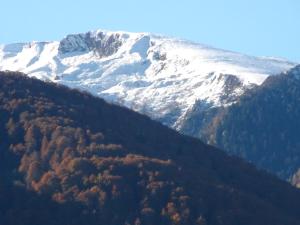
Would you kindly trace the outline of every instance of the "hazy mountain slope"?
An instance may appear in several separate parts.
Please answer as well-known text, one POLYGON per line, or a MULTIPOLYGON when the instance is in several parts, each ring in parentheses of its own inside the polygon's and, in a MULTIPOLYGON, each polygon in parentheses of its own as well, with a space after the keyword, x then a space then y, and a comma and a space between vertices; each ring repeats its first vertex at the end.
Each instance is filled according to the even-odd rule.
MULTIPOLYGON (((261 86, 254 88, 243 95, 237 103, 225 109, 219 109, 211 115, 213 122, 201 128, 196 123, 200 114, 196 111, 191 113, 189 118, 185 122, 185 132, 191 135, 197 136, 201 133, 203 139, 212 144, 216 145, 230 153, 244 158, 258 166, 271 172, 276 174, 280 177, 286 179, 290 178, 300 167, 300 86, 300 66, 298 66, 288 72, 277 76, 269 77, 261 86)), ((297 184, 295 176, 294 183, 297 184)))
POLYGON ((208 109, 230 104, 247 89, 263 82, 267 76, 283 72, 296 64, 279 59, 253 57, 233 52, 217 49, 207 46, 177 39, 144 33, 113 32, 99 31, 70 35, 58 42, 38 42, 4 45, 0 47, 0 70, 20 71, 44 80, 49 80, 88 91, 95 95, 138 111, 160 121, 169 126, 180 130, 186 113, 193 108, 195 102, 201 103, 201 108, 208 109))
POLYGON ((70 224, 74 225, 85 224, 154 224, 261 225, 291 225, 300 224, 300 192, 288 184, 254 168, 241 160, 229 157, 224 153, 206 145, 195 139, 181 135, 146 117, 123 108, 108 104, 103 101, 88 94, 49 84, 12 73, 0 73, 0 153, 0 221, 5 221, 5 225, 60 224, 70 224))

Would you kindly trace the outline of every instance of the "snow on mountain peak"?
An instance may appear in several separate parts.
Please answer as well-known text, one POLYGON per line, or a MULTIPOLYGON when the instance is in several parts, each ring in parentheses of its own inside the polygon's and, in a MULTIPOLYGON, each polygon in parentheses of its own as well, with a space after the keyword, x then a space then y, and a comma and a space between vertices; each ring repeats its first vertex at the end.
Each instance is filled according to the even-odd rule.
POLYGON ((0 46, 0 70, 9 70, 20 71, 44 80, 48 80, 88 91, 109 101, 123 105, 150 116, 161 121, 170 126, 178 126, 179 121, 191 107, 199 100, 208 106, 213 107, 230 104, 235 101, 235 97, 240 95, 248 88, 260 84, 270 75, 277 74, 292 68, 295 64, 287 61, 270 58, 256 57, 249 56, 229 51, 222 50, 184 40, 145 33, 115 32, 98 30, 85 33, 68 35, 60 41, 48 42, 38 42, 4 45, 0 46))

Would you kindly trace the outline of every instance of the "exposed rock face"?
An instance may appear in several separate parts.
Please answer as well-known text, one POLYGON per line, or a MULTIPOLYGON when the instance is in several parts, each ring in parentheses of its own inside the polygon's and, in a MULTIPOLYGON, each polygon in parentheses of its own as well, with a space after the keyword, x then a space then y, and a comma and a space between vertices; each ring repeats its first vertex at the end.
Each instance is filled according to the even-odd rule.
POLYGON ((103 32, 91 33, 93 32, 89 32, 84 34, 79 34, 69 35, 61 41, 60 40, 59 48, 58 48, 60 53, 63 54, 75 52, 82 52, 93 51, 97 53, 101 58, 109 56, 117 52, 119 48, 122 44, 122 40, 120 34, 117 33, 113 34, 107 34, 103 32))
POLYGON ((246 91, 257 85, 254 84, 245 86, 237 76, 229 74, 215 74, 213 73, 209 75, 213 77, 211 82, 214 83, 214 86, 222 86, 223 92, 216 97, 221 100, 219 105, 214 105, 204 100, 197 100, 191 109, 188 110, 182 119, 179 123, 177 123, 176 129, 185 134, 188 135, 199 138, 205 141, 208 141, 207 135, 208 135, 210 128, 212 124, 216 123, 214 118, 225 110, 229 106, 237 101, 240 96, 246 91))

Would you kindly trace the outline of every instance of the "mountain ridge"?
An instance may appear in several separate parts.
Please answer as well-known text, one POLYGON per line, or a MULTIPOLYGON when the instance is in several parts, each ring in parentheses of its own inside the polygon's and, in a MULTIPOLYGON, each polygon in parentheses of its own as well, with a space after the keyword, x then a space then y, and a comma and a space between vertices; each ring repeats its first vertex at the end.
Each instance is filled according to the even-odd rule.
POLYGON ((208 108, 230 105, 246 90, 260 84, 268 77, 289 69, 296 64, 283 60, 249 56, 230 51, 223 50, 181 39, 171 38, 166 36, 147 33, 115 32, 98 30, 90 32, 68 35, 59 42, 35 42, 30 44, 4 45, 0 48, 0 70, 16 70, 43 80, 48 80, 88 91, 107 100, 127 107, 147 115, 179 131, 182 119, 188 111, 192 108, 196 101, 200 101, 208 108), (233 79, 237 80, 231 85, 233 79), (230 93, 225 91, 230 88, 230 93))

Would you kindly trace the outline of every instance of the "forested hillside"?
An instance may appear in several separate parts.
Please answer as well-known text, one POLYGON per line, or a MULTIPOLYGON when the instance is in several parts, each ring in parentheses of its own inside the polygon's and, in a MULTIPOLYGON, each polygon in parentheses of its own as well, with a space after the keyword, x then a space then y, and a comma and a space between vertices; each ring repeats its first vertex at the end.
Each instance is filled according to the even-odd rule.
POLYGON ((226 154, 195 139, 181 135, 144 116, 114 105, 109 104, 89 94, 28 78, 22 74, 10 72, 0 72, 0 223, 7 225, 81 225, 85 224, 128 225, 160 224, 185 225, 197 224, 202 225, 291 225, 300 224, 300 191, 268 174, 258 171, 252 166, 239 159, 226 156, 226 154))
POLYGON ((300 168, 300 78, 300 65, 286 73, 278 76, 270 77, 259 87, 254 88, 246 93, 236 104, 215 114, 214 123, 210 124, 206 130, 206 136, 209 142, 225 150, 231 154, 242 157, 253 163, 260 168, 265 169, 275 174, 284 179, 290 179, 295 172, 300 168))

